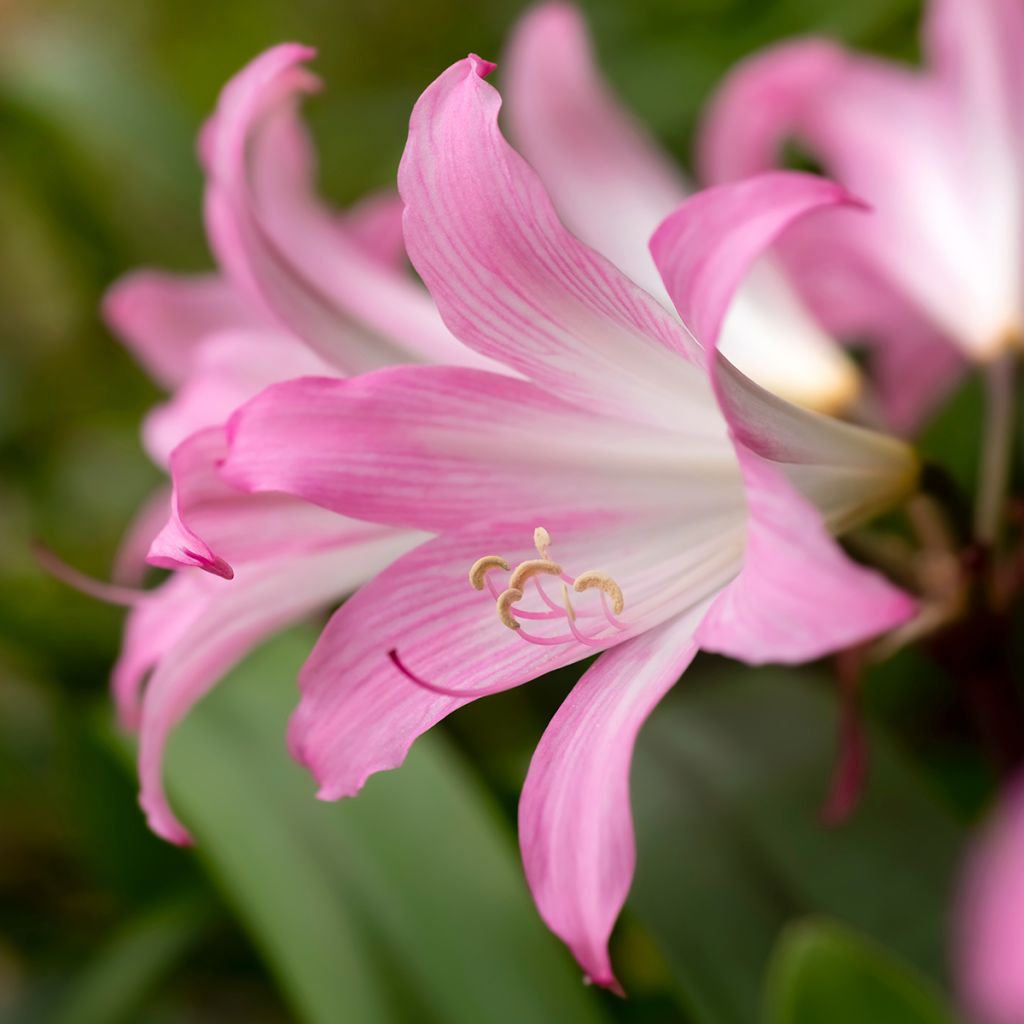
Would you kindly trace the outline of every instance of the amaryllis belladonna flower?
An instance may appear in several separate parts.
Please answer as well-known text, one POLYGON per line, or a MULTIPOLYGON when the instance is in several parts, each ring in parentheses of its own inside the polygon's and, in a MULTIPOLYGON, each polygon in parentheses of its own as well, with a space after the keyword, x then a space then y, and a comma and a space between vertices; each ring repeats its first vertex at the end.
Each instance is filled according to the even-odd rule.
MULTIPOLYGON (((225 484, 215 469, 225 450, 223 423, 234 408, 272 382, 307 375, 338 377, 397 362, 437 361, 490 365, 450 336, 426 291, 415 282, 403 259, 398 196, 377 198, 343 216, 325 207, 313 193, 314 161, 297 105, 318 83, 305 67, 313 51, 288 44, 266 51, 228 84, 201 136, 200 152, 207 179, 205 207, 208 235, 220 268, 215 274, 186 276, 137 271, 113 287, 105 308, 110 323, 173 398, 149 416, 143 432, 149 451, 186 483, 172 495, 170 520, 151 543, 151 563, 185 570, 135 600, 113 682, 122 722, 140 730, 141 801, 153 830, 175 842, 189 838, 167 804, 160 775, 164 746, 171 728, 226 671, 268 634, 338 600, 422 537, 410 531, 352 521, 285 495, 248 495, 225 484), (186 508, 194 530, 181 522, 186 508)), ((134 552, 154 538, 151 509, 129 545, 134 552)), ((167 499, 153 506, 167 520, 167 499)))
POLYGON ((874 217, 821 219, 794 232, 784 245, 786 259, 806 298, 824 321, 839 333, 867 335, 884 331, 887 343, 877 351, 888 380, 887 397, 898 418, 910 425, 955 379, 964 357, 985 362, 1020 344, 1024 312, 1024 63, 1024 7, 1015 0, 931 0, 923 40, 927 68, 920 69, 853 54, 830 41, 814 38, 785 43, 747 60, 729 77, 711 107, 703 131, 700 159, 709 182, 734 180, 778 166, 786 140, 794 140, 832 176, 873 206, 874 217))
POLYGON ((1024 1019, 1024 844, 1024 779, 1018 779, 1005 796, 970 857, 962 887, 955 923, 955 944, 954 957, 961 997, 972 1024, 1017 1024, 1024 1019))
POLYGON ((852 205, 844 190, 817 177, 781 173, 697 195, 660 226, 651 248, 676 313, 565 229, 537 173, 506 143, 497 126, 500 96, 484 79, 494 66, 473 56, 454 65, 429 87, 416 105, 399 176, 408 252, 452 331, 473 350, 508 367, 510 376, 468 368, 394 367, 347 380, 309 379, 272 386, 231 417, 225 477, 256 492, 287 493, 358 518, 440 535, 402 557, 357 593, 332 619, 301 675, 302 700, 289 731, 293 752, 311 768, 326 800, 354 794, 371 773, 399 765, 416 736, 476 696, 511 687, 604 650, 555 715, 533 758, 520 805, 520 835, 528 880, 543 915, 597 984, 615 985, 606 945, 629 886, 635 859, 627 783, 633 743, 643 720, 701 647, 750 661, 801 661, 861 640, 906 620, 913 603, 880 576, 850 561, 832 537, 901 498, 916 476, 913 456, 902 443, 797 407, 760 388, 714 350, 731 298, 750 266, 789 224, 815 211, 852 205))

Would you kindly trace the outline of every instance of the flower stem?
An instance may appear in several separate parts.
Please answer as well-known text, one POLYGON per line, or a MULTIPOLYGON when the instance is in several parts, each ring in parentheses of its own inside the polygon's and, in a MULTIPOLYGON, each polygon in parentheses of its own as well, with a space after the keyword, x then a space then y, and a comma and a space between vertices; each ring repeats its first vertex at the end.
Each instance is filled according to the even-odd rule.
POLYGON ((992 548, 997 544, 1000 536, 1013 450, 1013 436, 1016 419, 1016 352, 1010 351, 985 366, 986 412, 981 457, 981 467, 975 508, 974 527, 976 540, 986 548, 992 548))

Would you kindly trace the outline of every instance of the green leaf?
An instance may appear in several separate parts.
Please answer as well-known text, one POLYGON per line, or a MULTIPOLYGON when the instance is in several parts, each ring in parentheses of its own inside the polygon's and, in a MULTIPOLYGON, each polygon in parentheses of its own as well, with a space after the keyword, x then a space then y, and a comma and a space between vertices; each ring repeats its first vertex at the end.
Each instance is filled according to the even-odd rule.
POLYGON ((764 970, 780 930, 795 918, 818 912, 844 920, 888 946, 931 977, 942 978, 944 910, 961 843, 961 831, 950 812, 882 735, 870 732, 871 771, 863 803, 849 823, 829 830, 817 820, 835 755, 836 711, 827 679, 783 670, 748 670, 732 667, 685 679, 643 732, 634 768, 633 787, 638 836, 638 872, 630 905, 659 943, 697 1021, 709 1024, 747 1024, 756 1018, 764 970))
POLYGON ((138 1019, 136 1013, 154 987, 167 976, 203 934, 210 920, 210 909, 203 899, 185 896, 152 909, 127 922, 99 951, 95 957, 81 972, 52 1018, 53 1024, 118 1024, 138 1019))
POLYGON ((315 801, 312 779, 288 759, 284 743, 285 722, 295 702, 294 679, 312 640, 306 632, 280 638, 253 656, 192 713, 173 738, 168 761, 168 781, 173 802, 195 835, 198 853, 260 949, 299 1018, 312 1024, 422 1022, 519 1024, 527 1020, 571 1020, 585 1023, 605 1020, 597 994, 583 987, 579 969, 538 918, 525 885, 512 832, 441 735, 423 737, 402 769, 371 781, 359 798, 332 805, 315 801))
POLYGON ((770 966, 766 985, 764 1024, 922 1024, 954 1024, 954 1017, 928 982, 896 958, 847 929, 827 921, 808 920, 789 927, 781 937, 770 966))

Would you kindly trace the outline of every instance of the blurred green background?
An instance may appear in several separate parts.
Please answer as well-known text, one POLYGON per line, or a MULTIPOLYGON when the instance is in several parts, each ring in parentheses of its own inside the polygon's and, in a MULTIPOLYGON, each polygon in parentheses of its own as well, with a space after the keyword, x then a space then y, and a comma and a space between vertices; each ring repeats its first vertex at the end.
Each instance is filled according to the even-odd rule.
MULTIPOLYGON (((403 771, 373 782, 357 803, 325 808, 281 750, 295 671, 314 633, 299 631, 256 656, 202 706, 171 745, 171 790, 200 843, 195 851, 170 848, 149 835, 136 808, 130 749, 111 724, 104 686, 118 643, 121 614, 64 588, 36 568, 26 544, 38 536, 83 570, 106 577, 121 530, 160 476, 140 451, 137 424, 158 393, 104 329, 96 312, 105 287, 140 263, 185 270, 209 266, 200 220, 201 180, 193 154, 195 134, 225 80, 265 46, 288 39, 316 45, 326 90, 308 106, 322 152, 323 190, 340 204, 392 182, 412 101, 437 72, 470 49, 494 57, 524 3, 462 0, 216 0, 6 0, 0 7, 0 775, 0 1020, 112 1024, 118 1021, 676 1021, 708 1023, 943 1020, 948 902, 965 829, 986 802, 994 775, 963 726, 967 712, 950 682, 918 655, 905 655, 868 680, 872 767, 865 802, 850 824, 827 830, 817 822, 834 755, 837 713, 829 667, 796 673, 750 671, 704 659, 643 733, 634 780, 640 847, 637 883, 613 946, 629 1001, 586 989, 572 960, 536 920, 517 864, 514 803, 532 747, 572 676, 547 681, 464 710, 422 746, 403 771)), ((819 30, 872 50, 914 59, 917 0, 591 0, 583 3, 612 83, 684 164, 700 104, 729 64, 768 40, 819 30)), ((975 450, 975 403, 968 385, 930 441, 968 470, 975 450)))

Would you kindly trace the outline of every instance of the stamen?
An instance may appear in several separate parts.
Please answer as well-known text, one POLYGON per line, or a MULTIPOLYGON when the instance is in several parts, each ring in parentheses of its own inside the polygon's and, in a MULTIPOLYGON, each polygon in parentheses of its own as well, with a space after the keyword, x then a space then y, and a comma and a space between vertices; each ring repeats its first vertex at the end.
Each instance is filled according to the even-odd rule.
POLYGON ((612 602, 612 607, 615 614, 621 614, 624 608, 624 600, 622 592, 617 583, 610 577, 603 573, 595 571, 587 571, 578 576, 574 584, 574 589, 577 593, 581 593, 589 589, 598 588, 609 596, 612 602))
POLYGON ((523 561, 511 574, 508 583, 510 589, 522 589, 522 584, 531 578, 539 574, 547 574, 561 577, 562 571, 561 566, 549 560, 543 559, 523 561))
MULTIPOLYGON (((575 578, 563 571, 562 566, 550 558, 551 536, 543 526, 534 530, 534 544, 540 557, 536 559, 527 559, 510 571, 508 562, 498 556, 485 556, 474 563, 469 572, 470 583, 478 592, 487 589, 495 600, 499 621, 527 642, 547 646, 576 642, 593 647, 604 647, 610 638, 583 632, 577 624, 579 618, 593 619, 601 615, 613 629, 621 631, 628 627, 613 615, 624 609, 623 593, 617 583, 608 574, 590 570, 575 578), (521 620, 566 620, 570 633, 556 636, 533 635, 523 630, 521 620), (601 608, 578 613, 572 602, 571 590, 581 593, 591 589, 600 590, 601 608), (548 610, 532 611, 515 607, 524 597, 525 585, 532 579, 539 597, 548 610), (561 603, 548 596, 540 577, 547 575, 562 580, 561 603), (505 590, 500 591, 488 574, 495 569, 501 569, 510 573, 505 590)), ((598 622, 596 626, 599 632, 605 628, 598 622)), ((441 688, 436 688, 440 692, 449 692, 441 688)))
POLYGON ((51 549, 40 541, 32 541, 31 549, 37 563, 53 578, 86 595, 108 604, 131 607, 140 602, 147 595, 144 590, 125 587, 94 579, 86 575, 64 561, 51 549))
POLYGON ((511 630, 518 630, 522 627, 512 613, 512 606, 524 597, 522 589, 509 588, 500 595, 497 600, 497 610, 500 621, 511 630))
POLYGON ((572 605, 568 587, 564 582, 562 586, 563 601, 566 613, 571 623, 576 621, 576 612, 572 605))
POLYGON ((469 580, 474 589, 481 592, 484 588, 486 576, 491 570, 499 568, 505 571, 509 571, 509 565, 506 560, 498 556, 490 555, 478 559, 469 570, 469 580))

